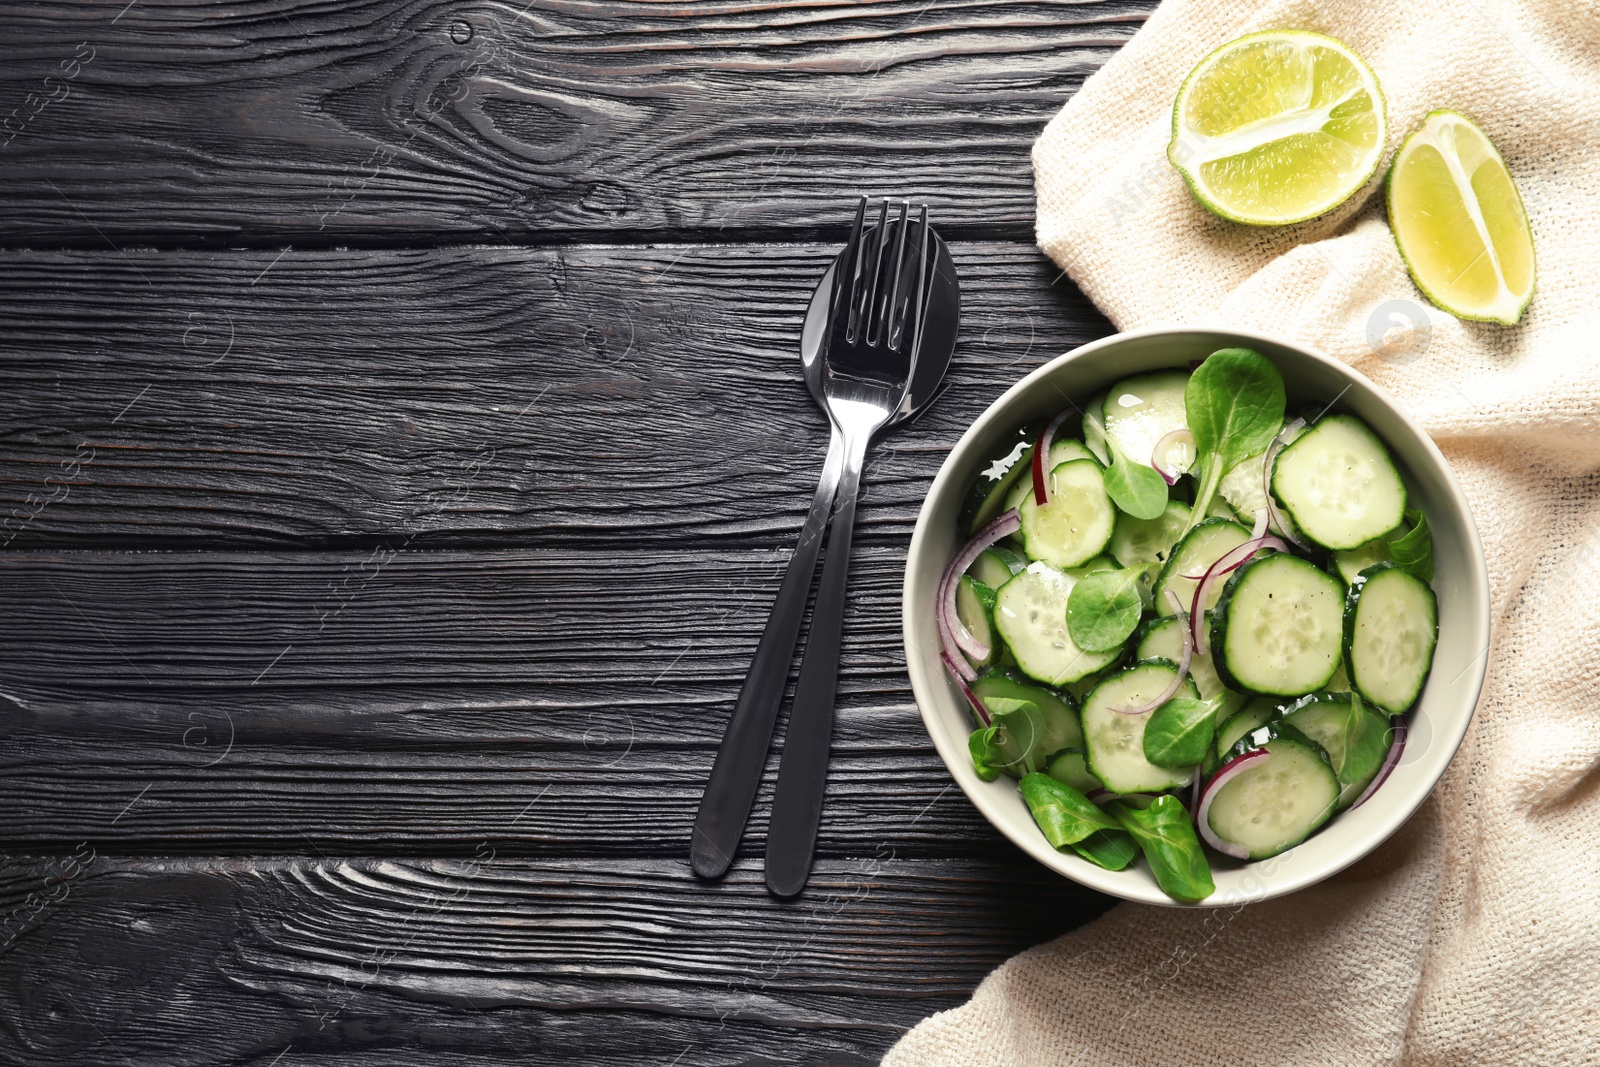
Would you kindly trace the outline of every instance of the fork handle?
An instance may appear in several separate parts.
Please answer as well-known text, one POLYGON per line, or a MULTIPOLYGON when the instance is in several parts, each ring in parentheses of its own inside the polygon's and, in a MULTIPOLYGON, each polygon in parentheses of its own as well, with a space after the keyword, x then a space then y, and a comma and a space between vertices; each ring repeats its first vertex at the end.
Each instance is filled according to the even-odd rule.
POLYGON ((779 591, 716 756, 695 821, 690 851, 692 869, 699 877, 718 878, 730 867, 758 790, 811 585, 822 540, 839 482, 844 455, 841 433, 830 421, 830 445, 811 507, 785 571, 779 591))
POLYGON ((781 896, 795 896, 806 886, 812 864, 824 795, 835 712, 842 626, 856 506, 863 463, 871 432, 846 432, 845 463, 840 484, 840 499, 831 524, 828 550, 803 657, 782 753, 765 854, 765 879, 770 890, 781 896))

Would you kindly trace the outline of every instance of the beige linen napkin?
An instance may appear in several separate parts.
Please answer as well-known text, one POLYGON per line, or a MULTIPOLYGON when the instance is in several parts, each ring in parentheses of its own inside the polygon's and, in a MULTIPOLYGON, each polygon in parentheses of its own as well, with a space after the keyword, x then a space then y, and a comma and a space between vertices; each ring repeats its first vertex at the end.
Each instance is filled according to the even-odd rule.
POLYGON ((1464 486, 1484 539, 1494 598, 1486 688, 1466 742, 1432 798, 1389 844, 1334 880, 1285 898, 1240 909, 1193 912, 1125 904, 1078 931, 1020 955, 991 974, 968 1004, 925 1020, 888 1053, 885 1065, 1188 1065, 1192 1064, 1600 1064, 1600 481, 1600 12, 1570 0, 1391 0, 1387 4, 1170 0, 1047 127, 1035 148, 1039 244, 1122 330, 1156 324, 1217 323, 1285 334, 1347 361, 1388 390, 1435 438, 1464 486), (1449 106, 1475 117, 1507 158, 1533 219, 1540 277, 1531 309, 1517 328, 1462 322, 1427 305, 1411 284, 1388 231, 1378 182, 1324 220, 1266 230, 1223 222, 1200 209, 1164 158, 1173 98, 1185 74, 1209 50, 1243 33, 1270 28, 1310 28, 1345 40, 1373 66, 1388 98, 1390 153, 1430 109, 1449 106))

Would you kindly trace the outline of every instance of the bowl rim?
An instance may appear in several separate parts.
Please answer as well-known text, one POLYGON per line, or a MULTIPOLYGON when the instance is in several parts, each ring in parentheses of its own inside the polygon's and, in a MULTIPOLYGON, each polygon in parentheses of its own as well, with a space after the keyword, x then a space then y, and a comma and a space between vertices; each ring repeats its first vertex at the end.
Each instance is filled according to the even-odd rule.
MULTIPOLYGON (((1370 853, 1394 834, 1409 819, 1433 791, 1459 750, 1481 697, 1488 656, 1481 653, 1468 667, 1471 698, 1467 713, 1442 734, 1435 729, 1429 747, 1448 746, 1431 780, 1405 803, 1383 811, 1382 819, 1359 846, 1314 867, 1276 880, 1268 870, 1260 891, 1219 893, 1195 904, 1172 900, 1147 877, 1128 878, 1131 870, 1109 871, 1051 847, 1031 822, 1019 830, 1014 819, 1002 811, 999 796, 971 770, 968 752, 942 740, 944 731, 935 728, 934 685, 951 688, 945 670, 929 666, 937 660, 918 654, 911 607, 915 581, 929 536, 929 500, 948 491, 956 462, 1000 412, 1066 364, 1090 354, 1137 340, 1212 334, 1223 340, 1217 346, 1260 344, 1290 350, 1369 390, 1421 444, 1464 520, 1466 554, 1471 590, 1485 606, 1481 617, 1465 621, 1476 624, 1476 643, 1488 650, 1490 631, 1490 588, 1481 538, 1468 502, 1449 464, 1432 439, 1385 390, 1351 367, 1302 342, 1259 331, 1209 325, 1165 325, 1115 333, 1080 345, 1042 364, 1008 388, 979 414, 948 453, 923 499, 907 553, 902 590, 902 643, 913 693, 924 727, 955 783, 991 825, 1030 856, 1060 874, 1097 891, 1129 901, 1166 906, 1207 908, 1241 905, 1286 895, 1331 877, 1370 853)), ((1246 865, 1251 870, 1274 862, 1270 859, 1246 865)), ((1289 857, 1302 846, 1281 854, 1289 857)))

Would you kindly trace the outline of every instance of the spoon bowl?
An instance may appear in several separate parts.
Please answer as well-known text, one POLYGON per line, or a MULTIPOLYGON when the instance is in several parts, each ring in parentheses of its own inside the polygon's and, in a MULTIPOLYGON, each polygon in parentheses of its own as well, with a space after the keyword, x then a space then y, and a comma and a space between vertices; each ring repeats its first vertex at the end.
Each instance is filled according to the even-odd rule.
MULTIPOLYGON (((953 355, 960 321, 960 294, 955 265, 947 245, 937 233, 930 232, 934 264, 930 279, 930 299, 923 328, 924 332, 906 399, 881 432, 917 417, 931 402, 938 391, 953 355)), ((826 269, 810 300, 801 338, 800 351, 804 378, 814 400, 825 409, 825 400, 822 390, 822 350, 838 270, 849 252, 842 249, 826 269)), ((864 245, 877 227, 871 227, 863 237, 864 245)))

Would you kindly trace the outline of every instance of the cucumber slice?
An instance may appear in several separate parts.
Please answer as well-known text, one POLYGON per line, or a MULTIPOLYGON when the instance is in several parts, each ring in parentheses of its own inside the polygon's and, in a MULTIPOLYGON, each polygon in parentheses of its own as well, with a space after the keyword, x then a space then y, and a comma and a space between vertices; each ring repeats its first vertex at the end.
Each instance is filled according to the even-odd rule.
POLYGON ((1086 652, 1072 641, 1066 625, 1066 604, 1075 578, 1045 563, 1035 561, 998 591, 994 613, 996 627, 1024 674, 1049 685, 1060 685, 1082 679, 1114 663, 1121 655, 1120 648, 1102 652, 1086 652))
POLYGON ((1129 567, 1151 563, 1165 563, 1186 527, 1190 516, 1190 508, 1181 502, 1169 501, 1162 515, 1150 520, 1140 520, 1119 512, 1108 550, 1121 567, 1129 567))
POLYGON ((1140 520, 1118 511, 1114 531, 1108 549, 1123 567, 1146 567, 1138 582, 1140 595, 1147 606, 1152 602, 1154 587, 1160 568, 1149 564, 1164 564, 1188 525, 1190 507, 1178 502, 1169 502, 1161 516, 1151 520, 1140 520))
POLYGON ((1081 566, 1067 569, 1067 573, 1077 579, 1098 571, 1112 569, 1117 569, 1117 562, 1108 555, 1098 555, 1081 566))
POLYGON ((1353 584, 1358 574, 1368 568, 1391 560, 1387 538, 1380 537, 1350 550, 1336 551, 1331 554, 1331 559, 1340 576, 1347 585, 1353 584))
POLYGON ((1015 509, 1020 509, 1024 502, 1034 498, 1034 488, 1030 472, 1028 476, 1019 478, 1008 491, 999 512, 1015 509))
POLYGON ((993 698, 1030 701, 1041 710, 1047 731, 1039 746, 1041 752, 1049 756, 1066 749, 1083 749, 1083 740, 1077 704, 1071 697, 1061 691, 1027 682, 1008 671, 993 669, 982 675, 971 684, 974 695, 985 702, 993 698))
POLYGON ((1270 756, 1239 772, 1235 777, 1219 786, 1207 813, 1210 830, 1219 838, 1246 850, 1251 859, 1263 859, 1285 852, 1321 827, 1334 812, 1342 789, 1325 753, 1314 745, 1278 735, 1261 746, 1270 756))
MULTIPOLYGON (((1098 459, 1080 442, 1070 439, 1052 443, 1050 463, 1052 471, 1062 463, 1083 459, 1093 461, 1100 467, 1098 459)), ((1034 485, 1030 469, 1026 476, 1019 477, 1006 495, 1001 511, 1021 508, 1025 501, 1035 497, 1034 485)))
MULTIPOLYGON (((1182 623, 1177 616, 1167 616, 1148 622, 1136 648, 1135 659, 1139 661, 1160 660, 1177 663, 1182 659, 1182 623)), ((1202 654, 1195 653, 1191 658, 1190 674, 1202 699, 1209 699, 1226 690, 1218 677, 1209 652, 1202 654)))
POLYGON ((1218 727, 1214 741, 1215 748, 1219 756, 1226 757, 1238 742, 1248 734, 1265 725, 1279 715, 1278 703, 1266 697, 1256 697, 1242 709, 1229 717, 1218 727))
MULTIPOLYGON (((1141 705, 1160 695, 1176 674, 1174 666, 1151 663, 1135 666, 1106 678, 1086 696, 1081 709, 1089 770, 1104 783, 1104 787, 1116 793, 1159 792, 1189 784, 1196 768, 1173 770, 1152 765, 1143 755, 1143 731, 1153 711, 1135 715, 1115 711, 1117 707, 1141 705)), ((1192 682, 1185 678, 1176 695, 1199 697, 1192 682)))
POLYGON ((1106 441, 1103 420, 1099 415, 1103 408, 1107 393, 1100 393, 1088 401, 1084 408, 1085 414, 1083 421, 1083 435, 1084 443, 1104 467, 1110 463, 1110 451, 1106 441))
POLYGON ((995 662, 998 657, 1000 645, 993 624, 992 612, 996 599, 996 591, 986 584, 973 578, 970 573, 959 576, 956 594, 956 614, 970 634, 990 649, 989 656, 980 661, 967 656, 974 667, 983 667, 995 662))
POLYGON ((1370 710, 1359 700, 1346 693, 1318 693, 1306 696, 1284 709, 1283 720, 1323 748, 1342 787, 1336 808, 1341 811, 1357 799, 1380 769, 1391 743, 1392 732, 1387 718, 1370 710))
MULTIPOLYGON (((1013 488, 1010 498, 1003 502, 1002 510, 1019 510, 1023 501, 1032 499, 1031 477, 1020 480, 1013 488)), ((1031 562, 1028 558, 1025 544, 1021 531, 1018 530, 1000 541, 998 545, 1027 562, 1031 562)))
POLYGON ((1089 561, 1106 547, 1114 530, 1115 510, 1105 490, 1102 469, 1093 460, 1075 460, 1061 465, 1051 472, 1051 503, 1040 507, 1030 495, 1021 505, 1021 531, 1029 557, 1062 568, 1076 567, 1089 561))
MULTIPOLYGON (((1227 502, 1235 516, 1243 522, 1253 526, 1257 512, 1266 505, 1266 499, 1263 474, 1265 456, 1264 452, 1241 462, 1224 475, 1219 484, 1219 495, 1227 502)), ((1285 516, 1289 530, 1272 527, 1275 532, 1299 536, 1298 528, 1285 516)), ((1285 446, 1306 432, 1303 426, 1283 437, 1285 446)))
POLYGON ((1366 700, 1394 716, 1403 713, 1416 701, 1430 671, 1437 638, 1437 600, 1431 587, 1396 564, 1382 563, 1361 572, 1350 588, 1344 615, 1344 651, 1352 687, 1366 700))
POLYGON ((1002 547, 997 546, 986 550, 979 555, 967 572, 977 580, 997 591, 1007 581, 1026 567, 1027 561, 1020 556, 1002 547))
POLYGON ((1272 475, 1272 492, 1306 538, 1329 549, 1349 551, 1397 528, 1404 519, 1407 490, 1385 445, 1362 421, 1346 414, 1327 417, 1277 454, 1272 475))
POLYGON ((1322 689, 1327 692, 1340 693, 1350 693, 1351 689, 1347 675, 1347 668, 1342 658, 1340 664, 1333 677, 1322 689))
POLYGON ((1053 470, 1063 463, 1081 459, 1093 460, 1099 465, 1099 458, 1081 441, 1071 438, 1064 438, 1053 441, 1048 461, 1049 469, 1053 470))
MULTIPOLYGON (((1214 563, 1229 551, 1249 540, 1249 530, 1237 523, 1226 519, 1207 519, 1195 526, 1172 553, 1162 570, 1153 590, 1155 611, 1164 616, 1174 613, 1164 593, 1169 589, 1176 593, 1179 601, 1187 612, 1190 608, 1200 579, 1186 575, 1202 575, 1214 563)), ((1216 582, 1204 610, 1211 610, 1221 595, 1222 583, 1216 582)))
MULTIPOLYGON (((1233 508, 1221 496, 1213 496, 1207 510, 1206 518, 1218 518, 1232 521, 1239 517, 1233 508)), ((1253 514, 1248 521, 1253 525, 1253 514)))
POLYGON ((1337 578, 1304 560, 1285 553, 1273 553, 1242 565, 1227 583, 1213 618, 1210 644, 1219 676, 1227 688, 1277 696, 1297 696, 1325 688, 1340 664, 1343 632, 1343 585, 1337 578))
POLYGON ((1052 759, 1045 772, 1051 777, 1073 787, 1086 794, 1092 791, 1104 788, 1103 783, 1088 770, 1084 751, 1080 749, 1068 749, 1052 759))
POLYGON ((1157 465, 1171 475, 1187 472, 1195 459, 1195 448, 1186 441, 1170 445, 1162 456, 1154 456, 1154 448, 1169 432, 1187 428, 1185 391, 1189 376, 1188 371, 1161 371, 1128 378, 1113 385, 1108 391, 1101 407, 1106 435, 1129 460, 1139 464, 1157 465))
POLYGON ((1115 662, 1102 670, 1086 676, 1076 681, 1063 684, 1061 688, 1070 694, 1081 704, 1083 700, 1092 689, 1116 671, 1117 666, 1115 662))
POLYGON ((1005 499, 1014 484, 1029 468, 1034 443, 1040 432, 1040 426, 1030 426, 1017 429, 999 445, 970 488, 959 521, 960 527, 969 535, 975 533, 1002 512, 1005 499))

